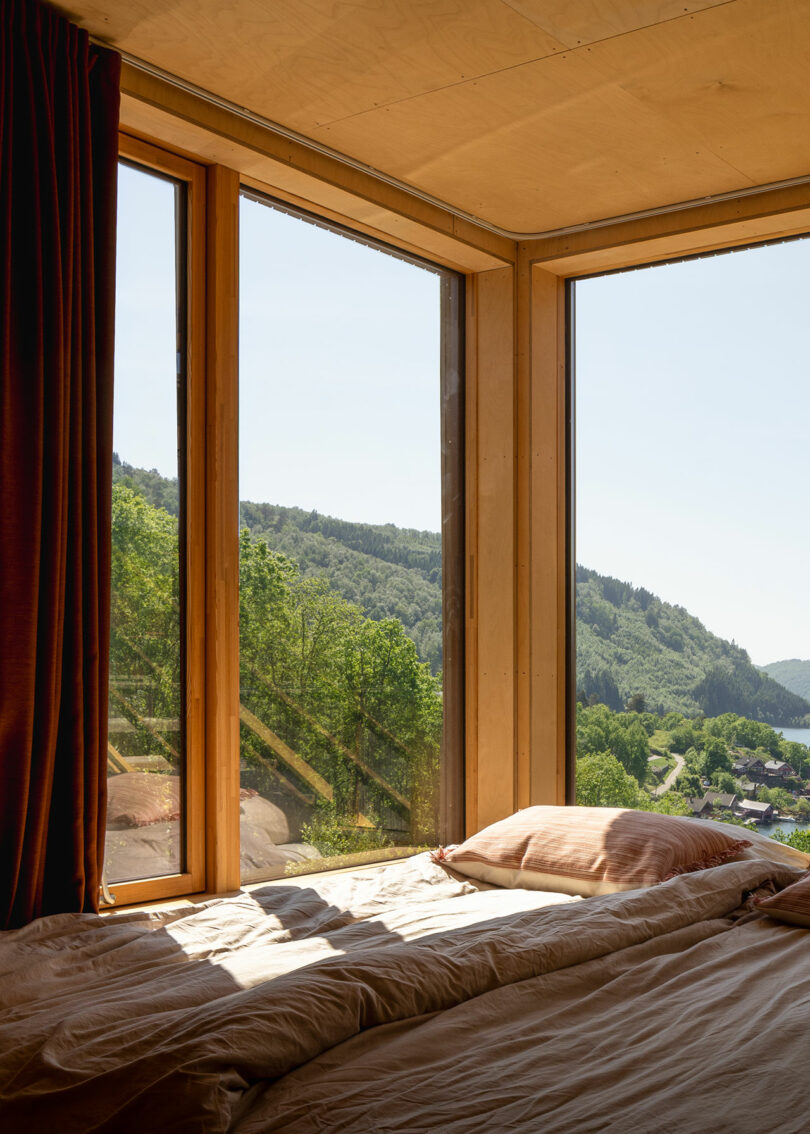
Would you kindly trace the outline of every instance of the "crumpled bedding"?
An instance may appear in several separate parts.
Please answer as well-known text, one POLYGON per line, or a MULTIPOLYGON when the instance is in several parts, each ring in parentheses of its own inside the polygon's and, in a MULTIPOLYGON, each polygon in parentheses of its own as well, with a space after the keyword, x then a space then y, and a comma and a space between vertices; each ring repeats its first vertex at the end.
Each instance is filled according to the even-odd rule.
POLYGON ((367 1131, 697 1131, 761 1131, 764 1116, 805 1086, 804 1041, 810 1021, 810 942, 805 931, 776 925, 756 913, 738 919, 744 896, 764 885, 786 886, 799 875, 791 867, 759 860, 727 864, 644 890, 580 900, 557 894, 484 889, 457 879, 424 855, 374 871, 267 887, 229 899, 154 913, 55 916, 0 936, 0 1126, 3 1130, 116 1131, 258 1132, 367 1131), (761 1092, 767 1088, 769 1112, 763 1112, 761 1092))

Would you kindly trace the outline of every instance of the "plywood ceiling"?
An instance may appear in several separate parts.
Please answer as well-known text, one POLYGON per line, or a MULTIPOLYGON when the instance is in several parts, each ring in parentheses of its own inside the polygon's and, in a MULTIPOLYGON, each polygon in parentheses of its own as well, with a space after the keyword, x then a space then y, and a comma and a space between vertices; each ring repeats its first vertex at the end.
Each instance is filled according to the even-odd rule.
POLYGON ((545 231, 810 174, 810 0, 149 0, 75 0, 62 10, 97 37, 168 72, 380 170, 505 230, 523 233, 545 231))

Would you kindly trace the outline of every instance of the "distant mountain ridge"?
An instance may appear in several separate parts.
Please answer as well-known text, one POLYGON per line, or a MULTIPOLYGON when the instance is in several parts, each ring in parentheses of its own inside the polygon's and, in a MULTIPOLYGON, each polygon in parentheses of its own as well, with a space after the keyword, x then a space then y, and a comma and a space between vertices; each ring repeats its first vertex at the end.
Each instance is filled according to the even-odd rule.
POLYGON ((810 700, 810 660, 792 659, 781 660, 758 668, 763 672, 792 692, 803 698, 810 700))
MULTIPOLYGON (((752 665, 745 650, 714 635, 683 608, 666 603, 648 591, 577 566, 577 692, 584 700, 594 697, 616 710, 623 709, 632 696, 641 695, 650 711, 677 711, 689 716, 734 713, 778 725, 803 724, 810 702, 782 683, 752 665)), ((243 501, 240 505, 240 525, 298 563, 303 575, 324 575, 344 598, 359 605, 372 618, 397 617, 435 673, 442 665, 441 596, 441 535, 388 525, 353 523, 298 508, 243 501)), ((177 514, 177 482, 115 460, 113 477, 142 493, 152 504, 177 514)))
POLYGON ((802 725, 810 709, 810 703, 753 666, 744 648, 711 634, 698 619, 682 608, 662 601, 651 592, 577 566, 577 689, 583 700, 594 696, 614 709, 621 709, 631 697, 640 694, 650 711, 677 711, 691 717, 702 713, 711 717, 730 712, 775 725, 802 725))

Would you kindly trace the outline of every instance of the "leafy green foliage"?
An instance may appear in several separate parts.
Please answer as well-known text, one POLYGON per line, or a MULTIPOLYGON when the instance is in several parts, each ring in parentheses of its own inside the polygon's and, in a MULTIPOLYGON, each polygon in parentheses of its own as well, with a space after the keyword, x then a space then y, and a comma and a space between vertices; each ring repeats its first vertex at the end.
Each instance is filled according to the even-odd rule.
POLYGON ((645 779, 650 751, 648 736, 636 713, 613 713, 604 704, 587 707, 578 704, 576 721, 578 758, 608 752, 616 758, 626 772, 639 783, 645 779))
MULTIPOLYGON (((707 787, 731 795, 741 793, 741 785, 732 772, 732 761, 741 755, 754 756, 765 761, 773 757, 790 763, 794 770, 810 775, 810 749, 803 745, 783 740, 773 729, 761 722, 752 722, 731 713, 716 718, 689 720, 674 711, 649 720, 650 714, 612 711, 604 705, 577 706, 577 799, 596 805, 621 805, 676 814, 691 814, 688 797, 702 797, 707 787), (682 753, 685 763, 675 782, 675 788, 657 796, 654 792, 658 780, 651 772, 665 762, 655 754, 656 751, 682 753), (635 783, 636 801, 628 804, 632 794, 626 780, 617 775, 615 765, 635 783), (739 737, 759 746, 755 750, 740 743, 739 737), (656 748, 649 742, 654 736, 656 748)), ((801 775, 782 786, 760 789, 757 798, 798 819, 810 818, 810 801, 796 794, 807 786, 801 775)), ((731 821, 726 810, 716 816, 731 821)))
POLYGON ((423 532, 386 525, 375 526, 348 522, 299 509, 243 501, 240 506, 242 526, 248 528, 253 538, 262 538, 271 549, 283 553, 298 564, 302 576, 328 578, 331 587, 346 600, 357 606, 373 621, 396 618, 414 642, 421 658, 429 663, 434 674, 442 668, 441 536, 437 533, 423 532))
POLYGON ((120 460, 118 454, 113 453, 113 483, 124 485, 141 496, 153 507, 163 509, 176 518, 179 514, 179 490, 177 478, 169 479, 162 476, 155 470, 147 470, 134 467, 120 460))
POLYGON ((577 760, 576 797, 577 804, 588 806, 602 806, 636 808, 639 798, 639 788, 638 781, 626 772, 622 765, 610 751, 590 753, 577 760))
MULTIPOLYGON (((319 817, 320 840, 335 853, 348 853, 348 845, 338 849, 334 837, 329 835, 336 814, 347 829, 356 826, 358 814, 375 815, 386 828, 400 831, 410 841, 435 841, 437 826, 437 786, 442 722, 441 682, 419 658, 414 644, 396 619, 372 620, 334 591, 324 577, 302 577, 297 564, 243 530, 240 541, 240 633, 242 698, 248 708, 331 785, 334 795, 330 812, 319 817), (410 810, 397 802, 397 795, 410 801, 410 810)), ((352 850, 369 849, 369 836, 360 831, 352 835, 352 850)), ((288 775, 272 751, 263 753, 263 762, 288 775)), ((247 750, 254 742, 245 725, 242 736, 247 750)), ((255 761, 260 790, 262 761, 255 761)))
MULTIPOLYGON (((128 751, 133 753, 154 751, 156 741, 147 727, 140 723, 145 718, 178 718, 180 706, 180 672, 179 570, 177 520, 165 511, 151 507, 142 496, 123 483, 115 483, 112 494, 111 616, 110 666, 111 676, 110 704, 112 716, 123 716, 136 731, 128 740, 128 751)), ((164 758, 172 757, 171 748, 165 744, 157 749, 164 758)))
POLYGON ((703 788, 699 774, 687 765, 676 778, 675 787, 678 792, 687 797, 700 797, 703 792, 703 788))
MULTIPOLYGON (((437 841, 439 760, 442 729, 442 681, 421 658, 401 622, 394 618, 371 619, 336 591, 322 574, 304 574, 297 563, 243 529, 240 538, 240 694, 248 715, 241 726, 243 783, 273 798, 297 801, 298 816, 322 853, 333 855, 380 848, 395 842, 416 845, 437 841)), ((112 712, 123 712, 135 732, 144 731, 145 752, 159 742, 164 755, 173 749, 160 736, 167 726, 141 724, 142 718, 180 717, 179 541, 177 516, 152 500, 170 499, 171 482, 118 462, 113 494, 112 712)))
POLYGON ((352 828, 338 812, 334 805, 322 802, 316 805, 311 822, 303 824, 301 833, 303 841, 314 846, 324 858, 364 851, 386 848, 392 845, 389 837, 377 828, 352 828))
POLYGON ((796 830, 789 832, 779 828, 771 837, 776 840, 790 846, 807 854, 810 854, 810 831, 806 830, 796 830))

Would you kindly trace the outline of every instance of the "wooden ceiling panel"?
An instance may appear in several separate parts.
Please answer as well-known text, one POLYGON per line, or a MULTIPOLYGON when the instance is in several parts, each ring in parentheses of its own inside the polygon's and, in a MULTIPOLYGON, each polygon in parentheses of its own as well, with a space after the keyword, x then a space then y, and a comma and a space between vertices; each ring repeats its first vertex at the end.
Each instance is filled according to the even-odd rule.
POLYGON ((143 0, 75 0, 70 14, 82 25, 125 51, 282 124, 307 134, 319 125, 561 51, 564 45, 501 0, 300 0, 143 0))
POLYGON ((73 0, 68 14, 100 38, 229 101, 297 131, 508 231, 526 233, 548 231, 810 173, 810 92, 805 61, 810 55, 810 0, 294 0, 73 0))
POLYGON ((567 47, 572 48, 625 34, 643 28, 677 19, 715 6, 726 5, 730 0, 558 0, 554 3, 547 0, 504 0, 516 11, 523 15, 567 47))
POLYGON ((702 195, 709 180, 715 193, 740 187, 741 173, 701 145, 693 131, 663 117, 656 105, 642 103, 624 90, 619 81, 598 71, 589 54, 574 52, 382 109, 316 131, 314 137, 343 152, 354 154, 420 188, 452 201, 478 216, 518 232, 534 231, 539 218, 546 230, 702 195))
POLYGON ((654 108, 666 122, 689 130, 704 149, 716 154, 754 184, 810 174, 810 85, 807 80, 807 59, 810 46, 810 5, 794 0, 738 0, 729 11, 708 11, 700 21, 700 34, 690 20, 667 27, 653 27, 641 35, 599 45, 597 62, 603 74, 616 76, 627 93, 644 106, 654 108))

